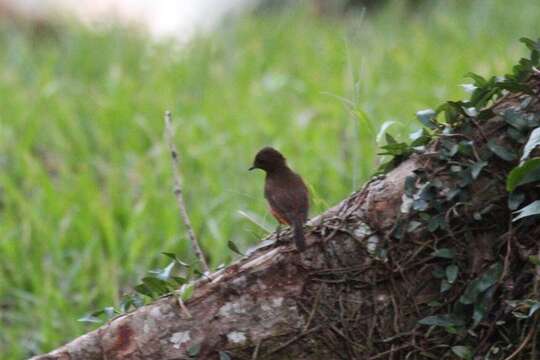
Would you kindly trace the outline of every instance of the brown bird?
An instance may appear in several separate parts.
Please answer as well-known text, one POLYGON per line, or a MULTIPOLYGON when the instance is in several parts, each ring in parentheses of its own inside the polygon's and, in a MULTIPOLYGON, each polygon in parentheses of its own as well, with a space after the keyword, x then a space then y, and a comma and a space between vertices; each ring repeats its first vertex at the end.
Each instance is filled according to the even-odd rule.
MULTIPOLYGON (((285 157, 278 151, 271 147, 265 147, 256 154, 253 165, 249 170, 258 169, 263 169, 266 173, 264 195, 269 204, 271 213, 280 224, 285 224, 293 227, 295 244, 298 250, 303 251, 305 248, 305 239, 303 229, 303 225, 307 220, 309 208, 309 201, 308 190, 301 177, 290 169, 287 165, 285 157)), ((279 224, 278 226, 278 237, 279 235, 279 224)))

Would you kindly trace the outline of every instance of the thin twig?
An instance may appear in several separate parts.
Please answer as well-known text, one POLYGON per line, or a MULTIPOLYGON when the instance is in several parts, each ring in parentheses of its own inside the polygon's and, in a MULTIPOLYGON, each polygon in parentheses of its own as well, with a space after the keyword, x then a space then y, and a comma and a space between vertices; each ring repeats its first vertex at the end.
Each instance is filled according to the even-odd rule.
POLYGON ((321 329, 322 325, 318 325, 314 327, 305 332, 303 332, 282 344, 274 349, 269 351, 268 353, 264 354, 263 358, 266 358, 271 355, 287 347, 293 343, 297 341, 303 337, 317 331, 321 329))
POLYGON ((259 351, 262 343, 262 339, 260 339, 257 343, 257 344, 254 351, 252 355, 252 360, 257 360, 258 358, 259 351))
POLYGON ((324 283, 322 284, 321 284, 318 290, 313 306, 305 326, 304 325, 303 332, 305 332, 308 330, 314 315, 317 309, 318 309, 320 298, 322 291, 322 290, 325 285, 324 283))
POLYGON ((185 202, 183 196, 183 191, 181 185, 181 176, 179 162, 179 154, 174 143, 173 138, 172 116, 170 111, 165 111, 165 134, 169 147, 172 159, 172 163, 174 182, 174 191, 182 220, 187 230, 187 233, 196 256, 200 262, 204 271, 209 272, 209 268, 198 242, 186 209, 185 202))
POLYGON ((191 313, 185 305, 180 294, 179 293, 176 297, 177 303, 188 319, 191 319, 192 317, 191 313))
POLYGON ((530 329, 526 337, 516 350, 509 356, 504 360, 510 360, 515 358, 525 347, 531 339, 536 332, 537 331, 536 324, 536 319, 535 319, 532 324, 530 329))
POLYGON ((503 271, 498 281, 499 281, 501 284, 504 279, 507 276, 510 264, 510 258, 512 249, 511 245, 511 241, 513 237, 513 224, 512 219, 510 214, 508 222, 508 233, 505 235, 507 236, 506 243, 506 251, 504 263, 503 267, 503 271))
POLYGON ((389 354, 389 353, 393 353, 397 351, 403 350, 404 349, 413 346, 412 344, 408 343, 407 343, 397 347, 391 347, 391 349, 380 353, 369 358, 368 360, 372 360, 381 358, 389 354))
MULTIPOLYGON (((536 299, 540 298, 539 290, 540 282, 540 265, 536 265, 535 268, 535 277, 534 290, 534 294, 536 299)), ((532 340, 533 341, 531 345, 532 349, 531 350, 531 359, 536 359, 537 357, 537 353, 536 349, 537 345, 537 336, 534 336, 532 340)), ((537 319, 538 319, 538 314, 535 314, 534 320, 535 319, 534 325, 535 324, 537 319)), ((537 255, 537 257, 540 256, 540 250, 539 248, 537 255)))

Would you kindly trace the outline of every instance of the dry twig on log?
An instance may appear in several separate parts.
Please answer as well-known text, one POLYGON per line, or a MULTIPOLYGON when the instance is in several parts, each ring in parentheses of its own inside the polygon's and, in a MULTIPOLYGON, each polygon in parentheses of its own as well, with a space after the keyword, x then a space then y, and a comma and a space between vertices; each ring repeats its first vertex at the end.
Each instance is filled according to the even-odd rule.
POLYGON ((165 134, 172 159, 172 164, 174 183, 174 192, 181 217, 184 224, 194 252, 200 263, 204 271, 208 273, 209 271, 209 267, 204 256, 204 254, 199 244, 191 223, 183 196, 183 192, 181 179, 179 154, 174 142, 174 133, 172 121, 172 115, 170 111, 165 111, 165 134))

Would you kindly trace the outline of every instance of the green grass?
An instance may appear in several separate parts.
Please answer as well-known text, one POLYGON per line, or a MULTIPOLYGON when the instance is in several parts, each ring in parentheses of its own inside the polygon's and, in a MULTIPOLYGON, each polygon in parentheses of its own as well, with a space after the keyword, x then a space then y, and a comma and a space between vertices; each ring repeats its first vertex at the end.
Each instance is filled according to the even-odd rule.
POLYGON ((87 312, 117 303, 120 294, 131 289, 149 268, 166 264, 160 251, 174 251, 187 260, 192 259, 171 191, 171 165, 163 137, 163 111, 172 109, 177 127, 177 144, 182 155, 186 199, 192 220, 213 267, 234 257, 225 244, 229 238, 243 248, 257 242, 265 232, 238 214, 239 210, 251 213, 273 227, 262 196, 263 175, 246 172, 257 149, 270 143, 282 150, 311 186, 314 197, 312 215, 317 214, 358 188, 374 171, 377 164, 376 136, 383 122, 396 121, 389 131, 402 140, 417 126, 413 118, 416 110, 435 106, 445 100, 466 97, 459 85, 467 80, 462 76, 471 70, 485 76, 508 73, 512 65, 527 51, 517 40, 521 36, 536 38, 540 33, 540 4, 534 1, 487 0, 466 2, 437 2, 438 6, 409 13, 397 4, 377 13, 343 20, 314 18, 301 8, 262 17, 249 16, 223 26, 220 31, 181 50, 167 42, 155 44, 129 30, 113 29, 96 33, 69 25, 52 38, 40 38, 7 25, 0 27, 0 275, 0 352, 3 359, 16 359, 51 349, 93 327, 75 321, 87 312))

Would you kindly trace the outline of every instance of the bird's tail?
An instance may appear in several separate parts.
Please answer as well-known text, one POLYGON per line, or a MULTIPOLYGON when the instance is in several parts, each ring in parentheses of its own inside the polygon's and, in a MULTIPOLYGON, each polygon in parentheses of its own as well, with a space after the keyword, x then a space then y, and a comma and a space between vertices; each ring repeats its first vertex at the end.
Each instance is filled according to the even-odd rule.
POLYGON ((303 223, 301 222, 295 222, 293 228, 294 226, 294 239, 296 246, 299 251, 304 251, 305 249, 305 237, 303 229, 303 223))

